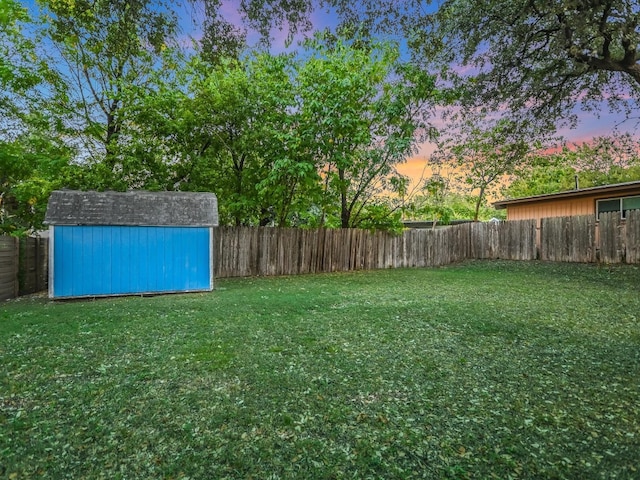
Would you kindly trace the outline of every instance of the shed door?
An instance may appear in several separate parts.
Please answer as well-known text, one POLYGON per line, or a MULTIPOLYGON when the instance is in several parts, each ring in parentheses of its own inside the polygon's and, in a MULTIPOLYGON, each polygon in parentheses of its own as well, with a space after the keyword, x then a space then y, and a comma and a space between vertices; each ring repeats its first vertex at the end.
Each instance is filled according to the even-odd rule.
POLYGON ((52 297, 65 297, 207 290, 212 290, 211 231, 208 227, 136 227, 114 226, 55 226, 53 233, 53 282, 52 297))

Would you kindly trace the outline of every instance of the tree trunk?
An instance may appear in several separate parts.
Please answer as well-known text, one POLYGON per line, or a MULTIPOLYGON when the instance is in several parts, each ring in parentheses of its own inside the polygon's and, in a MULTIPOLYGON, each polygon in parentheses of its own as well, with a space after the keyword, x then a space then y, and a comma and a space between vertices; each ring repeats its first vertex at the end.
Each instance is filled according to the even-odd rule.
POLYGON ((479 195, 478 195, 475 207, 474 217, 473 221, 476 222, 478 221, 480 205, 481 205, 484 195, 485 191, 485 187, 481 187, 479 195))
POLYGON ((347 187, 344 181, 345 177, 345 172, 343 168, 338 170, 340 182, 341 200, 341 228, 349 228, 350 214, 351 213, 348 207, 347 196, 347 187))

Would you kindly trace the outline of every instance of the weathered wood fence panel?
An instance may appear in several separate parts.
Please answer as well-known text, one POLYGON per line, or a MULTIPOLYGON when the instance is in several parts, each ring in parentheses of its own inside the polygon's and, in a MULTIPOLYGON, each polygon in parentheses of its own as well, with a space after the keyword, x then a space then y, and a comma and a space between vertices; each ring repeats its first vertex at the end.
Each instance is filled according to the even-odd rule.
POLYGON ((518 220, 520 221, 503 222, 498 224, 498 233, 499 239, 498 246, 498 258, 513 260, 535 260, 537 257, 537 232, 535 220, 518 220))
MULTIPOLYGON (((216 228, 214 257, 217 277, 289 275, 343 271, 414 267, 436 267, 471 259, 541 260, 568 262, 640 263, 640 210, 628 211, 626 220, 621 221, 618 214, 602 214, 598 223, 593 216, 550 218, 542 220, 539 235, 536 229, 536 220, 528 220, 493 223, 468 223, 439 229, 409 230, 400 235, 352 229, 307 229, 256 227, 220 227, 216 228)), ((12 298, 18 295, 47 289, 48 239, 23 239, 19 241, 12 237, 0 236, 0 299, 12 298)))
POLYGON ((40 237, 28 237, 19 239, 19 295, 25 295, 41 291, 46 289, 48 285, 48 240, 40 237))
POLYGON ((469 223, 451 227, 451 233, 455 239, 452 243, 455 247, 452 253, 457 256, 455 261, 467 259, 498 259, 521 260, 533 260, 537 258, 536 234, 536 220, 520 220, 507 222, 469 223))
POLYGON ((610 212, 601 214, 599 220, 599 230, 598 228, 600 251, 600 260, 605 263, 623 263, 625 255, 625 229, 626 221, 623 225, 619 212, 610 212))
POLYGON ((492 223, 468 223, 440 229, 408 230, 401 235, 350 229, 331 230, 327 229, 309 230, 237 227, 223 227, 219 229, 217 253, 218 260, 217 277, 257 275, 289 275, 341 271, 412 267, 435 267, 470 259, 542 260, 568 262, 581 262, 640 263, 640 211, 628 212, 628 218, 623 223, 615 214, 602 216, 598 225, 593 216, 562 217, 542 219, 539 235, 534 220, 528 220, 492 223))
POLYGON ((46 289, 48 284, 48 239, 42 238, 17 238, 9 236, 0 236, 0 300, 3 300, 41 291, 46 289))
POLYGON ((541 224, 540 258, 547 261, 570 262, 580 262, 584 263, 596 261, 596 225, 595 218, 590 215, 582 216, 543 218, 541 224))
POLYGON ((216 236, 217 277, 288 275, 343 271, 414 267, 438 267, 470 258, 479 259, 505 259, 530 260, 536 258, 535 237, 535 221, 517 221, 519 222, 466 224, 432 230, 407 230, 401 235, 352 229, 325 229, 305 230, 289 228, 251 227, 219 227, 216 236))
POLYGON ((18 239, 10 236, 0 236, 0 300, 3 300, 16 297, 18 294, 18 278, 19 258, 18 239))
POLYGON ((627 216, 625 228, 626 237, 625 244, 626 255, 625 262, 631 264, 640 264, 640 210, 627 211, 627 216))

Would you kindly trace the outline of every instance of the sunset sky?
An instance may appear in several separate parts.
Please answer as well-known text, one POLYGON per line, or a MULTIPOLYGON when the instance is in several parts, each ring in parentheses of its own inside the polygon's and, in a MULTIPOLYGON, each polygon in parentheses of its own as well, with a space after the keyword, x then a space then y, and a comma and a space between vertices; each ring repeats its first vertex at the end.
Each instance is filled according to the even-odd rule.
MULTIPOLYGON (((610 112, 607 105, 603 105, 599 119, 593 112, 578 112, 579 122, 578 126, 574 129, 560 129, 558 134, 562 136, 567 143, 580 143, 589 142, 595 137, 611 135, 615 132, 616 128, 622 132, 635 132, 637 135, 636 123, 632 120, 625 121, 625 116, 614 112, 610 112)), ((418 180, 425 170, 425 163, 428 163, 429 158, 435 149, 435 145, 429 143, 425 143, 418 146, 418 152, 413 156, 408 159, 406 163, 400 166, 398 170, 403 174, 418 180)), ((426 172, 429 177, 431 170, 427 164, 426 172)), ((446 125, 440 124, 439 128, 446 129, 446 125)))

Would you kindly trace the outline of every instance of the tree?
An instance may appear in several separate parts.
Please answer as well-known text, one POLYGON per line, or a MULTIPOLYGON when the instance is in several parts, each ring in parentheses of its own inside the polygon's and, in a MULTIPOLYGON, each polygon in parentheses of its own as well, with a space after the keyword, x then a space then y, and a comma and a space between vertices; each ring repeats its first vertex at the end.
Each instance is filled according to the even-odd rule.
POLYGON ((42 9, 41 30, 43 50, 41 54, 57 67, 57 74, 62 80, 49 85, 57 95, 56 100, 49 105, 51 116, 58 119, 64 135, 77 146, 82 162, 102 163, 106 174, 98 188, 124 188, 118 178, 124 177, 120 146, 128 140, 126 111, 140 99, 136 96, 153 77, 153 72, 164 67, 163 62, 171 59, 166 51, 176 30, 177 21, 170 8, 160 0, 38 0, 42 9))
POLYGON ((157 155, 154 170, 167 172, 166 186, 173 189, 214 191, 219 196, 221 222, 238 225, 270 225, 287 226, 303 222, 304 213, 314 201, 318 176, 312 157, 300 147, 300 136, 297 131, 297 108, 294 61, 291 56, 256 53, 242 60, 217 58, 214 63, 198 58, 193 59, 188 70, 179 75, 179 81, 188 87, 184 92, 170 85, 146 95, 135 116, 136 132, 141 146, 147 145, 148 156, 157 155))
POLYGON ((40 90, 44 83, 55 78, 47 64, 37 57, 34 39, 24 33, 24 29, 30 25, 31 19, 26 9, 12 0, 4 0, 0 9, 0 232, 17 235, 34 232, 41 229, 49 192, 58 185, 57 180, 60 170, 66 166, 71 154, 70 150, 64 147, 52 131, 52 124, 42 108, 45 99, 40 90))
POLYGON ((410 153, 422 125, 419 116, 422 105, 435 95, 434 78, 406 65, 399 65, 399 47, 386 43, 351 41, 325 35, 318 35, 308 45, 312 56, 303 66, 299 74, 299 86, 301 106, 301 123, 299 129, 303 144, 307 146, 318 163, 324 182, 323 214, 320 223, 324 224, 330 216, 337 215, 338 225, 344 228, 358 226, 364 221, 370 221, 373 213, 383 210, 368 208, 375 204, 382 194, 403 189, 404 181, 394 168, 410 153))
POLYGON ((637 140, 628 135, 613 137, 598 137, 589 142, 576 145, 565 145, 560 152, 535 156, 530 168, 520 170, 506 190, 507 197, 513 198, 552 193, 581 188, 633 181, 640 179, 640 158, 637 140))
POLYGON ((293 66, 290 57, 259 54, 241 64, 234 61, 221 64, 210 72, 195 86, 194 111, 199 119, 196 131, 205 131, 209 144, 207 158, 201 168, 206 169, 208 187, 219 194, 223 205, 232 222, 238 225, 272 225, 286 226, 292 223, 292 212, 304 209, 304 197, 297 193, 318 176, 308 155, 303 155, 298 147, 298 138, 294 130, 296 126, 295 99, 296 88, 293 83, 293 66))
POLYGON ((539 0, 446 0, 434 14, 413 23, 413 29, 429 25, 429 32, 415 35, 413 45, 419 53, 427 55, 427 59, 470 67, 469 80, 470 101, 490 107, 506 104, 510 110, 552 125, 572 117, 571 112, 578 103, 597 110, 599 103, 606 101, 615 108, 625 109, 628 116, 633 112, 640 97, 640 67, 638 49, 640 38, 640 5, 627 0, 561 0, 552 2, 539 0))
POLYGON ((455 215, 453 210, 447 201, 451 194, 449 187, 449 182, 447 178, 439 174, 435 174, 423 182, 422 189, 422 194, 418 196, 412 204, 411 213, 411 217, 419 219, 428 219, 432 221, 434 229, 438 223, 445 225, 449 223, 455 215))
MULTIPOLYGON (((631 116, 640 97, 640 67, 638 49, 640 38, 640 7, 637 2, 625 0, 446 0, 439 2, 416 0, 393 2, 386 0, 365 0, 357 2, 342 0, 331 0, 323 3, 333 6, 344 24, 358 30, 361 34, 394 36, 407 43, 415 59, 430 71, 440 71, 446 80, 458 80, 467 90, 466 102, 492 109, 508 107, 510 113, 535 119, 553 131, 559 122, 575 122, 574 107, 579 104, 596 112, 603 101, 631 116)), ((300 11, 308 13, 315 3, 307 0, 300 11)))
POLYGON ((446 143, 442 154, 446 160, 454 161, 461 168, 464 181, 475 195, 474 221, 478 221, 480 209, 484 202, 488 193, 506 176, 515 173, 516 169, 521 168, 525 165, 532 147, 524 140, 526 126, 502 119, 495 121, 486 120, 482 122, 475 119, 466 121, 461 126, 453 142, 446 143))
POLYGON ((9 93, 19 91, 23 91, 36 85, 41 81, 39 73, 33 61, 29 62, 27 58, 33 59, 34 43, 24 36, 20 23, 28 23, 30 20, 27 9, 14 0, 4 0, 0 12, 0 84, 3 88, 0 92, 0 105, 4 109, 8 107, 9 93))

